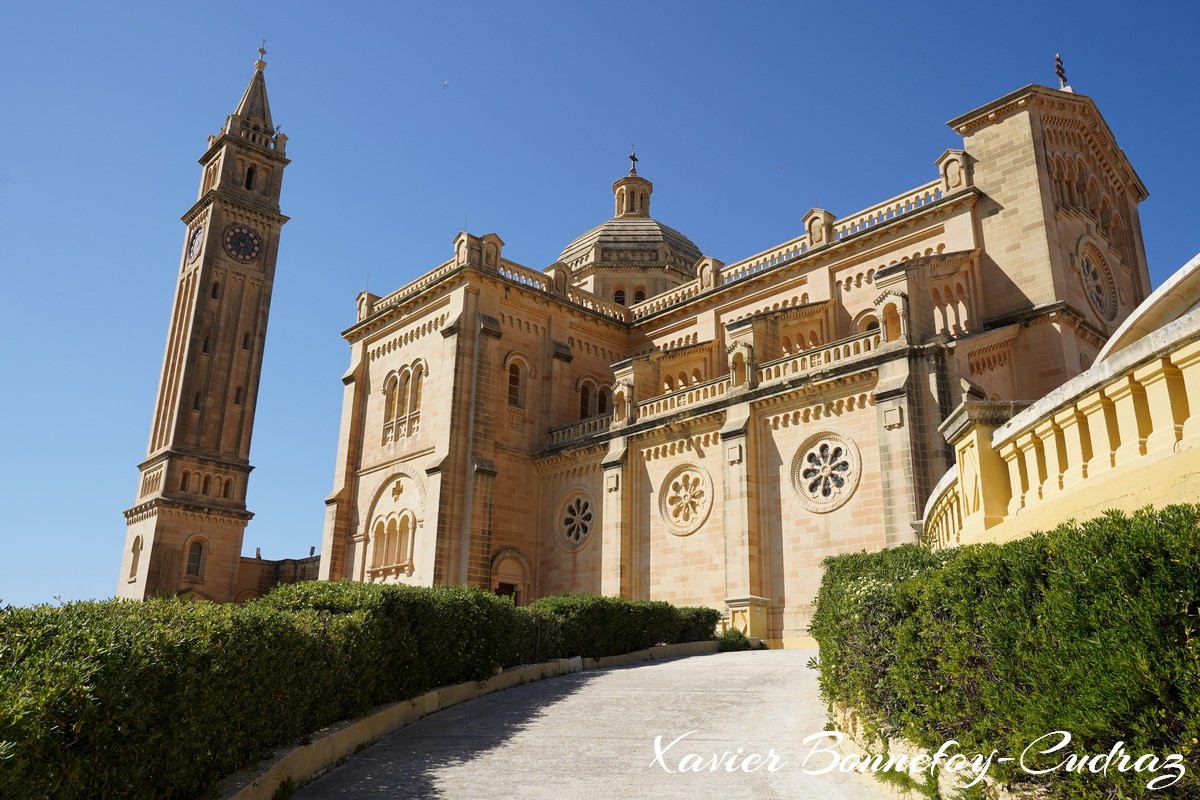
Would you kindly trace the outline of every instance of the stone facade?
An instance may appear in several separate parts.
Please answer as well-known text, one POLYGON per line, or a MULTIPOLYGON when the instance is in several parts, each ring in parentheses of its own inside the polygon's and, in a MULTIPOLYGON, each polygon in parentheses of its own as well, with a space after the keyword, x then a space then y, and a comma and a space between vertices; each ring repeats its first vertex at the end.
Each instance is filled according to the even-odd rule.
POLYGON ((924 506, 956 457, 941 425, 964 400, 1033 401, 1085 370, 1150 288, 1137 209, 1146 191, 1089 97, 1031 85, 951 121, 964 146, 939 156, 931 182, 847 217, 814 208, 799 221, 799 236, 731 265, 703 255, 686 236, 648 216, 653 184, 632 171, 613 185, 616 216, 567 245, 556 263, 538 271, 507 261, 498 235, 457 235, 450 260, 388 295, 359 294, 357 322, 343 334, 349 346, 334 490, 327 500, 320 578, 424 584, 469 582, 526 600, 560 592, 593 592, 728 609, 731 625, 786 645, 804 638, 824 556, 915 541, 924 506))
POLYGON ((136 504, 125 513, 128 528, 116 596, 141 599, 167 592, 224 602, 258 596, 270 583, 298 579, 315 570, 316 557, 283 563, 241 558, 244 528, 252 515, 244 504, 250 470, 249 454, 280 232, 287 220, 279 206, 287 138, 273 128, 261 55, 242 99, 219 134, 208 137, 197 200, 182 218, 186 228, 174 302, 146 461, 142 461, 136 504))

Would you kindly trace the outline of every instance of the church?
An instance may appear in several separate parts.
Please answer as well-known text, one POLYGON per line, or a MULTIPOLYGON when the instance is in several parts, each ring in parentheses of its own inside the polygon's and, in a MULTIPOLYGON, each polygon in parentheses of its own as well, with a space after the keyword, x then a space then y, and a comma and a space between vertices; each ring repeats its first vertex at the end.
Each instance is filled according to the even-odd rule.
POLYGON ((653 183, 640 173, 636 154, 611 188, 612 218, 565 242, 556 262, 532 267, 508 261, 500 235, 458 233, 444 262, 387 295, 359 294, 355 323, 341 334, 349 346, 334 486, 327 500, 321 555, 284 563, 241 557, 249 447, 282 216, 279 201, 287 138, 272 128, 261 57, 241 102, 203 156, 200 197, 188 212, 178 286, 149 448, 127 530, 118 595, 139 598, 165 591, 229 602, 258 596, 275 583, 312 577, 420 585, 468 583, 525 601, 579 591, 726 610, 728 624, 781 646, 803 644, 825 556, 919 541, 926 502, 956 459, 941 425, 964 401, 1033 402, 1085 371, 1150 289, 1137 206, 1148 194, 1092 100, 1065 87, 1027 86, 949 121, 963 145, 933 157, 928 182, 849 215, 814 207, 797 222, 797 236, 727 264, 700 251, 668 208, 653 208, 680 230, 652 217, 653 183))

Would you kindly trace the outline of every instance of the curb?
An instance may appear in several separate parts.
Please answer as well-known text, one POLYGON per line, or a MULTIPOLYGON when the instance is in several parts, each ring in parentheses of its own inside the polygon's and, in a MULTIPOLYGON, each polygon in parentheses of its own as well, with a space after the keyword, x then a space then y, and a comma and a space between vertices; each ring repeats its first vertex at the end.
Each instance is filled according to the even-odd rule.
POLYGON ((615 656, 583 659, 576 657, 511 668, 483 681, 471 681, 438 688, 414 698, 383 705, 359 718, 335 724, 315 733, 309 742, 280 750, 270 759, 230 775, 220 783, 218 795, 221 800, 271 800, 279 787, 289 780, 298 786, 337 764, 387 735, 429 715, 469 700, 524 684, 588 669, 610 668, 650 660, 711 654, 719 650, 716 640, 660 646, 615 656))

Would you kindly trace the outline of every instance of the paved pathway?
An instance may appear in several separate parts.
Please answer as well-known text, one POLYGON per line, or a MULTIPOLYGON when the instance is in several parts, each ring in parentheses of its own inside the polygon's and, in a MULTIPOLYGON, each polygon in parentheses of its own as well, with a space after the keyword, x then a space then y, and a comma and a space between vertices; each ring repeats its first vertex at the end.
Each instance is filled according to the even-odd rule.
MULTIPOLYGON (((297 800, 330 800, 334 798, 411 798, 415 800, 554 800, 715 799, 806 798, 814 800, 893 800, 895 795, 872 777, 852 774, 809 775, 802 766, 811 748, 801 740, 825 728, 825 708, 818 698, 815 673, 804 666, 815 650, 730 653, 655 662, 621 668, 577 673, 498 692, 427 717, 363 751, 296 794, 297 800), (768 755, 772 748, 783 764, 772 773, 764 767, 755 772, 667 772, 656 760, 655 737, 662 735, 663 763, 676 771, 682 758, 692 752, 708 760, 727 751, 768 755), (690 731, 695 731, 672 747, 669 742, 690 731)), ((808 762, 809 771, 829 763, 832 757, 816 755, 808 762)))

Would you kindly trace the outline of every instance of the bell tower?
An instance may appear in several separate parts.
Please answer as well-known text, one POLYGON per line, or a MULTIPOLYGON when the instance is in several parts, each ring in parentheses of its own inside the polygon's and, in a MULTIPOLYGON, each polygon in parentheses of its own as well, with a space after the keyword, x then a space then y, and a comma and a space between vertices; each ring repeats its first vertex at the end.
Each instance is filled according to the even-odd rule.
POLYGON ((252 515, 246 507, 250 447, 280 231, 289 218, 281 214, 279 204, 287 138, 273 126, 265 83, 265 50, 260 48, 249 85, 219 134, 209 136, 207 150, 199 161, 202 169, 198 199, 182 217, 186 230, 146 459, 141 464, 136 504, 125 513, 127 532, 117 592, 119 597, 144 598, 164 593, 193 595, 221 602, 235 600, 244 529, 252 515))

